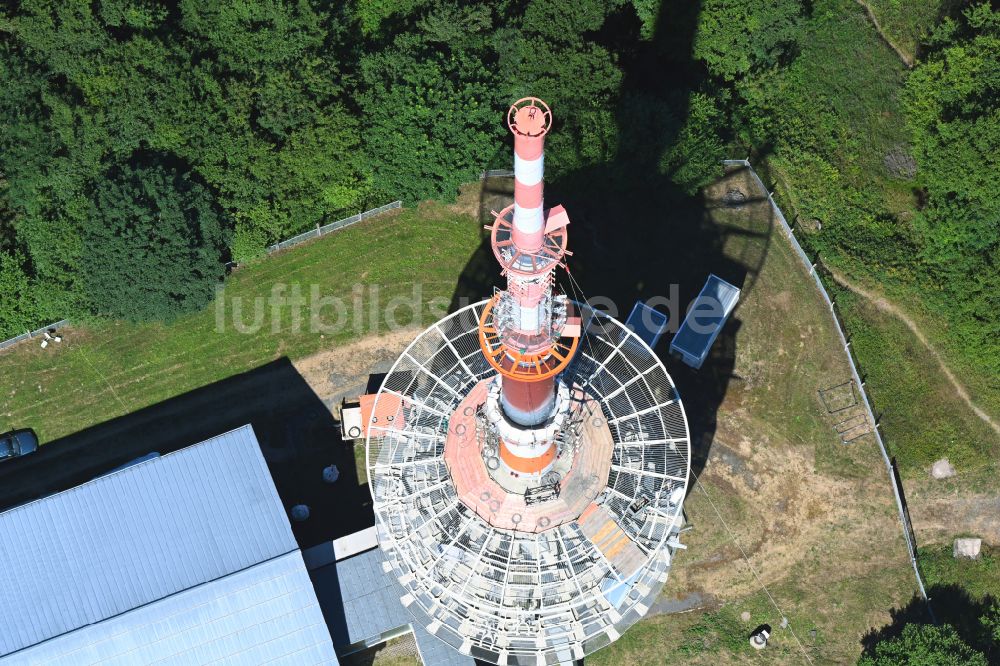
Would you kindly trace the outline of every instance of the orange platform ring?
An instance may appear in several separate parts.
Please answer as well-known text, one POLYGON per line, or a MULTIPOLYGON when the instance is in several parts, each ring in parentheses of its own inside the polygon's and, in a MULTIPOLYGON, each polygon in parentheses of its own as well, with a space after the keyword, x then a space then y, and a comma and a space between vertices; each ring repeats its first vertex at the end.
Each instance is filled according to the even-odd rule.
POLYGON ((499 293, 487 302, 480 317, 479 326, 479 341, 484 354, 491 366, 504 376, 524 382, 536 382, 548 379, 563 371, 570 363, 580 342, 578 337, 561 337, 555 341, 550 349, 540 353, 527 353, 508 348, 501 339, 498 331, 493 322, 493 310, 500 297, 499 293))

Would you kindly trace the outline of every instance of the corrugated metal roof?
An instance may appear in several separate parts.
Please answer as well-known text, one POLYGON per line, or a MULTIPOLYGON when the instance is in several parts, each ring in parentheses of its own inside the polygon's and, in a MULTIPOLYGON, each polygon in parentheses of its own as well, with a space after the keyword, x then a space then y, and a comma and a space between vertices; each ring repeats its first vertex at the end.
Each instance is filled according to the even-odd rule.
MULTIPOLYGON (((0 514, 0 578, 0 599, 4 628, 0 635, 0 657, 84 627, 95 641, 110 624, 102 621, 297 550, 297 546, 252 429, 248 425, 202 443, 107 475, 72 489, 0 514)), ((239 647, 232 637, 218 636, 235 652, 239 647)), ((199 627, 196 632, 211 641, 211 629, 199 627)))
POLYGON ((162 663, 177 664, 260 664, 297 666, 338 663, 300 553, 292 552, 202 585, 198 586, 83 629, 65 634, 7 657, 11 662, 41 666, 69 664, 76 666, 102 666, 162 663))

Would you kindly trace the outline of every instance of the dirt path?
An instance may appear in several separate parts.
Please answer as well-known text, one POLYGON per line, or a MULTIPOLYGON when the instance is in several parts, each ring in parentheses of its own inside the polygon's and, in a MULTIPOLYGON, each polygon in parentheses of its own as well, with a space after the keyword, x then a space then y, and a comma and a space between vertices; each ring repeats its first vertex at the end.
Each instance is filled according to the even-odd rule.
POLYGON ((913 56, 906 53, 890 40, 883 30, 874 12, 865 0, 855 0, 865 11, 870 21, 883 42, 893 50, 907 69, 912 69, 914 63, 913 56))
POLYGON ((881 311, 891 315, 902 321, 936 361, 941 370, 953 387, 956 393, 977 416, 1000 435, 1000 424, 973 402, 967 391, 944 361, 940 354, 929 341, 914 321, 896 305, 878 294, 869 291, 853 282, 842 274, 827 267, 835 281, 842 286, 870 301, 881 311))
POLYGON ((1000 496, 985 494, 969 494, 964 488, 960 497, 950 493, 944 496, 935 496, 947 491, 933 486, 931 480, 920 484, 910 495, 910 505, 911 517, 920 543, 949 543, 957 534, 973 535, 981 538, 989 545, 1000 546, 1000 496))
POLYGON ((353 398, 365 392, 368 374, 387 372, 399 355, 421 330, 416 327, 408 327, 379 335, 368 336, 356 341, 327 349, 292 362, 295 368, 320 399, 324 400, 339 417, 339 400, 344 397, 353 398))

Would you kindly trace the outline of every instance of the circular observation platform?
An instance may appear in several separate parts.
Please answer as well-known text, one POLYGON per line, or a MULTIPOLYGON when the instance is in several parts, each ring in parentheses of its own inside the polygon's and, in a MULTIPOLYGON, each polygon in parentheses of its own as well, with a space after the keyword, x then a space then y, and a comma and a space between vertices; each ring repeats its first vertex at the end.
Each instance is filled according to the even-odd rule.
POLYGON ((401 602, 430 632, 463 653, 488 662, 515 665, 560 664, 581 658, 609 644, 645 614, 666 580, 675 550, 690 467, 689 433, 684 410, 670 377, 648 346, 618 321, 578 303, 584 330, 573 360, 558 379, 569 389, 574 404, 562 431, 557 476, 521 480, 495 464, 490 436, 479 415, 496 372, 480 351, 478 325, 486 301, 461 309, 423 331, 401 355, 385 379, 376 399, 392 406, 394 418, 370 426, 367 447, 368 470, 385 570, 399 581, 401 602))
POLYGON ((444 449, 444 459, 459 500, 493 528, 537 533, 576 520, 607 486, 614 444, 610 427, 604 419, 598 404, 581 389, 569 392, 569 409, 557 439, 558 456, 551 470, 541 477, 528 474, 520 474, 503 463, 498 439, 489 429, 483 410, 490 389, 495 387, 495 380, 486 379, 474 386, 451 417, 444 449))
POLYGON ((514 203, 496 214, 493 225, 489 227, 493 253, 503 270, 524 277, 536 276, 555 269, 564 259, 567 253, 568 233, 565 226, 559 226, 545 233, 541 246, 537 251, 531 252, 521 250, 513 242, 513 225, 514 203))

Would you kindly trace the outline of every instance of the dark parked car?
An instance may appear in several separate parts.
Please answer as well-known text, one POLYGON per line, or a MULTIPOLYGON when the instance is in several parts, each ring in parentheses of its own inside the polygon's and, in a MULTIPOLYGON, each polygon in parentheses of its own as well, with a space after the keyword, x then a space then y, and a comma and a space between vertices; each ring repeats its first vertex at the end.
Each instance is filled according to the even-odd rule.
POLYGON ((32 430, 25 429, 13 431, 0 435, 0 462, 28 454, 36 451, 38 447, 38 439, 32 430))

